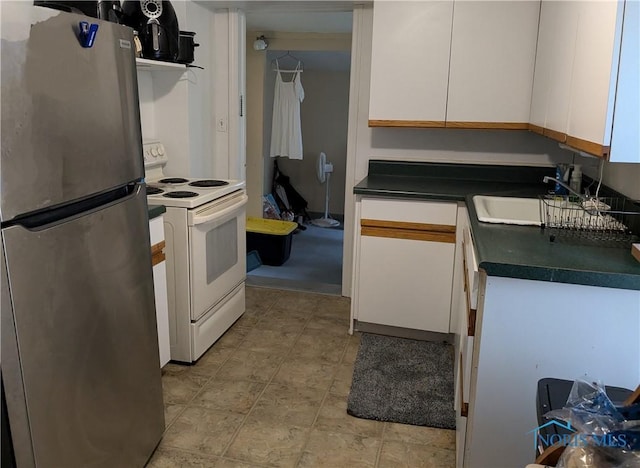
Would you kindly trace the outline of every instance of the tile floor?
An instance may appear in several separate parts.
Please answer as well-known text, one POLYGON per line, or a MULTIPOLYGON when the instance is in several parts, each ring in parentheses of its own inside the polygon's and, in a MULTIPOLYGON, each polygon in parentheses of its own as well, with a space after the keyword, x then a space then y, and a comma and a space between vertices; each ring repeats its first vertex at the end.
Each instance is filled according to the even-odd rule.
POLYGON ((455 431, 357 419, 346 414, 346 404, 360 337, 348 335, 349 301, 345 298, 307 293, 247 287, 247 310, 241 319, 193 366, 169 364, 162 370, 167 428, 159 447, 149 463, 148 467, 194 467, 239 468, 268 466, 293 467, 453 467, 455 459, 455 431))

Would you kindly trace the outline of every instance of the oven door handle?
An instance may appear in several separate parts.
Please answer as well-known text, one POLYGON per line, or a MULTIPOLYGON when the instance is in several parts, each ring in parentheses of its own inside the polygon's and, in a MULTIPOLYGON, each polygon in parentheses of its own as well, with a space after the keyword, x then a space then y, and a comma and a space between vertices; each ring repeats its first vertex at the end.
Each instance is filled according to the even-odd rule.
POLYGON ((246 204, 248 200, 247 194, 242 194, 241 196, 234 200, 232 205, 226 206, 219 210, 215 209, 211 209, 211 212, 202 216, 194 215, 190 224, 194 226, 207 223, 218 220, 237 210, 246 204))

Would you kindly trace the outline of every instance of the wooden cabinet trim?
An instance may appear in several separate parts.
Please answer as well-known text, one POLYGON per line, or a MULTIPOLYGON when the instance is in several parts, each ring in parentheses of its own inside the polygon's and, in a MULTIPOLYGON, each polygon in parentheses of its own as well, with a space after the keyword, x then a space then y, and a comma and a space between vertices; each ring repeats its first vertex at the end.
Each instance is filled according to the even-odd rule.
POLYGON ((151 252, 152 256, 158 253, 163 251, 166 245, 164 240, 162 241, 161 241, 151 247, 151 252))
POLYGON ((515 130, 529 130, 529 124, 525 122, 490 122, 468 121, 446 121, 445 126, 447 128, 474 129, 492 129, 515 130))
POLYGON ((163 251, 158 253, 153 255, 152 258, 152 266, 154 266, 165 261, 166 257, 163 251))
POLYGON ((610 151, 610 147, 568 135, 564 133, 532 124, 528 124, 528 130, 547 137, 571 147, 577 150, 583 151, 592 155, 608 159, 610 151))
POLYGON ((409 120, 368 120, 368 127, 396 127, 419 128, 445 128, 445 121, 431 121, 409 120))
POLYGON ((160 263, 166 259, 164 251, 165 245, 166 245, 164 240, 154 245, 151 247, 152 263, 152 267, 160 263))
POLYGON ((567 135, 566 140, 567 145, 577 149, 599 157, 608 158, 610 147, 582 139, 567 135))
POLYGON ((528 130, 540 135, 544 135, 544 128, 540 126, 533 124, 529 124, 528 126, 528 130))
POLYGON ((364 227, 389 228, 400 229, 414 230, 431 232, 452 233, 456 233, 456 226, 452 225, 435 224, 427 223, 406 222, 382 220, 370 219, 361 219, 361 226, 364 227))
POLYGON ((368 120, 368 127, 393 127, 416 128, 446 128, 469 129, 492 129, 515 130, 528 130, 531 125, 525 122, 491 122, 469 121, 429 121, 407 120, 368 120))
POLYGON ((565 143, 567 139, 567 135, 564 133, 553 130, 552 129, 544 128, 543 131, 543 135, 557 141, 561 143, 565 143))
POLYGON ((456 239, 456 226, 420 223, 391 221, 367 219, 361 219, 361 235, 365 236, 403 239, 449 243, 455 243, 456 239))

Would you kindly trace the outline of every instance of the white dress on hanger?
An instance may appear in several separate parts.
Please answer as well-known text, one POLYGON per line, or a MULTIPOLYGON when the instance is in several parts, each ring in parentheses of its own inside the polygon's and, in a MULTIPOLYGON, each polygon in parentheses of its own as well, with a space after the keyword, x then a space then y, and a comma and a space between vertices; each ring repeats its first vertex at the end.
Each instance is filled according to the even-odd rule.
POLYGON ((289 82, 284 82, 276 59, 276 68, 277 74, 275 83, 270 153, 271 157, 281 156, 301 160, 303 156, 300 110, 300 104, 304 98, 304 91, 300 79, 300 61, 296 67, 293 79, 289 82))

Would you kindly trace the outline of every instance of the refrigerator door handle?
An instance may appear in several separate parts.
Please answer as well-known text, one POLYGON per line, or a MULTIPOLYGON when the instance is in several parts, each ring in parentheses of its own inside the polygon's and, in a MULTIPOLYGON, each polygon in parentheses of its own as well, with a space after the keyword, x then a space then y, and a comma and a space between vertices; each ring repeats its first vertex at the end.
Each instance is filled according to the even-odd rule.
POLYGON ((73 203, 39 212, 33 212, 17 217, 10 221, 2 224, 2 228, 18 225, 30 230, 35 231, 48 228, 57 224, 62 223, 81 215, 89 213, 102 208, 110 206, 133 197, 143 188, 139 183, 132 183, 92 197, 73 203))

